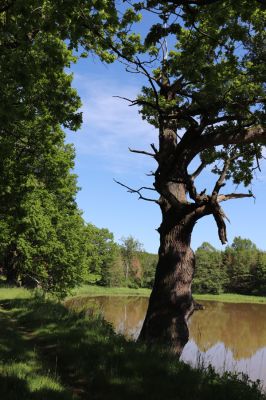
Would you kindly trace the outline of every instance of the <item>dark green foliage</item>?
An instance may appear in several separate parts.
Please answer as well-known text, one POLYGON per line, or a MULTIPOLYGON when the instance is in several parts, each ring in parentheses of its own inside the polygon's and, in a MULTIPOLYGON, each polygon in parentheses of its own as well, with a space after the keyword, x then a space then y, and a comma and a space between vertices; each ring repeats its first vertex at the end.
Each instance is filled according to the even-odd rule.
POLYGON ((92 275, 96 277, 96 279, 100 284, 109 286, 109 282, 111 278, 111 267, 116 257, 117 249, 117 245, 114 243, 113 234, 106 229, 102 229, 98 228, 91 224, 88 224, 85 229, 86 246, 87 260, 87 267, 88 281, 90 281, 92 275))
POLYGON ((227 279, 225 270, 222 263, 222 256, 221 252, 212 247, 209 243, 205 242, 197 249, 195 256, 196 256, 196 265, 195 276, 193 282, 193 291, 196 293, 205 293, 218 294, 224 291, 225 284, 227 279))
POLYGON ((255 245, 249 240, 236 237, 233 242, 231 246, 227 246, 227 247, 224 253, 224 263, 226 267, 229 279, 229 285, 227 289, 228 291, 238 293, 249 294, 253 293, 256 285, 255 276, 254 276, 258 260, 258 255, 259 253, 255 245))
MULTIPOLYGON (((77 130, 80 126, 82 121, 80 109, 81 103, 76 91, 72 87, 72 76, 66 69, 78 59, 72 54, 82 46, 89 52, 94 51, 103 61, 110 62, 115 58, 111 51, 112 44, 118 33, 123 36, 123 46, 132 40, 127 38, 127 25, 139 19, 135 12, 127 11, 123 19, 117 12, 113 1, 101 1, 27 0, 7 1, 2 2, 0 6, 0 191, 0 256, 1 268, 9 283, 36 286, 63 296, 71 288, 83 281, 87 256, 92 257, 87 247, 87 232, 75 201, 77 191, 76 178, 71 172, 74 166, 74 154, 72 146, 64 144, 65 135, 61 127, 77 130)), ((95 269, 100 267, 94 259, 95 269)))
POLYGON ((258 252, 257 261, 255 269, 253 271, 254 286, 253 291, 254 294, 266 295, 266 253, 264 252, 258 252))
POLYGON ((87 271, 85 279, 86 282, 111 287, 125 287, 138 288, 140 287, 151 288, 153 284, 156 266, 158 259, 157 255, 148 253, 142 250, 142 246, 139 241, 130 236, 122 239, 122 246, 114 243, 113 234, 106 229, 101 229, 96 227, 89 223, 85 229, 86 252, 87 258, 87 271))
POLYGON ((36 159, 26 152, 17 163, 12 161, 9 170, 0 177, 0 185, 8 189, 0 200, 1 227, 0 236, 0 258, 4 273, 10 283, 20 283, 40 286, 45 290, 51 291, 64 295, 67 289, 75 286, 82 281, 86 254, 85 249, 84 224, 76 205, 75 198, 77 189, 75 176, 70 173, 73 163, 74 154, 72 148, 63 144, 64 135, 58 131, 62 138, 57 140, 57 144, 47 148, 36 159))
POLYGON ((224 292, 244 294, 266 295, 266 253, 257 249, 254 243, 248 239, 243 239, 237 236, 230 247, 229 245, 223 252, 215 250, 209 243, 204 242, 196 251, 196 269, 193 286, 194 293, 209 293, 216 294, 224 292))
POLYGON ((64 144, 65 135, 60 126, 76 130, 81 124, 81 115, 78 109, 81 104, 75 90, 71 88, 72 76, 64 71, 74 59, 61 37, 62 31, 55 32, 56 21, 48 28, 47 22, 52 3, 33 1, 26 3, 21 1, 11 2, 5 13, 0 13, 0 45, 1 49, 0 66, 1 77, 0 90, 0 117, 1 121, 0 140, 0 217, 0 258, 4 273, 9 283, 33 286, 40 286, 46 291, 51 291, 60 296, 65 295, 68 289, 82 282, 85 257, 85 246, 83 233, 83 222, 75 201, 77 191, 76 178, 71 172, 74 165, 74 152, 72 146, 64 144))
POLYGON ((159 255, 155 254, 148 253, 144 251, 140 253, 138 253, 138 257, 140 261, 143 271, 142 283, 141 286, 145 288, 152 288, 153 286, 155 274, 156 267, 158 262, 158 256, 159 255))

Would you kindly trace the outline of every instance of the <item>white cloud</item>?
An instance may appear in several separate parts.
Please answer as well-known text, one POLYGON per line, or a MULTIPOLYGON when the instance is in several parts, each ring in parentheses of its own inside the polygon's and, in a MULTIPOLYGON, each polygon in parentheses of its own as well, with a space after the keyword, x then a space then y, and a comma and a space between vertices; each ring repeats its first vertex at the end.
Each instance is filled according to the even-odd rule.
POLYGON ((129 107, 127 101, 113 97, 118 96, 134 99, 139 91, 139 86, 122 85, 117 79, 112 81, 95 76, 79 74, 75 76, 74 84, 77 88, 82 100, 83 124, 81 131, 77 134, 68 134, 68 140, 75 143, 77 154, 100 157, 104 162, 105 168, 117 173, 128 172, 133 169, 152 169, 154 166, 153 160, 148 157, 141 155, 133 155, 128 151, 128 147, 150 151, 150 144, 156 142, 156 130, 140 118, 137 107, 129 107))

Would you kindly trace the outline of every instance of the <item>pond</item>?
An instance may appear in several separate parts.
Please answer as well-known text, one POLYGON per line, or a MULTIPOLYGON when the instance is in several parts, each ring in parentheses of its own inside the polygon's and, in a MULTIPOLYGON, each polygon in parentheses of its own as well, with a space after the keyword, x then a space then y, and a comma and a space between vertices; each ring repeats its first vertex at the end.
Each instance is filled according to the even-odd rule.
MULTIPOLYGON (((266 390, 266 304, 241 304, 201 301, 204 309, 194 313, 189 321, 190 339, 183 351, 181 359, 192 365, 213 365, 218 372, 231 371, 246 373, 252 380, 260 379, 266 390)), ((89 315, 96 309, 101 311, 105 319, 112 324, 116 332, 133 339, 137 338, 143 322, 147 307, 148 299, 143 297, 110 296, 92 297, 83 296, 70 299, 66 302, 68 307, 80 310, 86 310, 89 315)))

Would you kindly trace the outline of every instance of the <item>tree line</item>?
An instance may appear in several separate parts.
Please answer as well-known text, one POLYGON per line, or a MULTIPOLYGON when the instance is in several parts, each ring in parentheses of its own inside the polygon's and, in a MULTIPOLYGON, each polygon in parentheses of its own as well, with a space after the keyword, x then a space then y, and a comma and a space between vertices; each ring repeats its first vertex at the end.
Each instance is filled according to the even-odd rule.
POLYGON ((236 237, 231 245, 226 247, 225 251, 218 251, 211 244, 204 242, 196 251, 196 268, 193 286, 194 293, 207 293, 216 294, 228 292, 233 293, 259 295, 266 295, 266 252, 259 250, 251 240, 236 237))
MULTIPOLYGON (((266 295, 266 252, 259 250, 251 240, 239 237, 235 237, 231 245, 228 245, 223 251, 215 249, 210 243, 204 242, 195 252, 196 264, 193 288, 194 293, 207 294, 236 293, 254 295, 266 295)), ((154 281, 155 270, 158 260, 158 255, 149 253, 145 251, 139 241, 130 236, 121 240, 121 244, 114 243, 113 236, 107 229, 99 229, 90 224, 90 234, 93 234, 93 245, 89 244, 89 265, 87 277, 87 281, 105 286, 125 286, 135 288, 145 287, 146 288, 152 288, 154 281)))

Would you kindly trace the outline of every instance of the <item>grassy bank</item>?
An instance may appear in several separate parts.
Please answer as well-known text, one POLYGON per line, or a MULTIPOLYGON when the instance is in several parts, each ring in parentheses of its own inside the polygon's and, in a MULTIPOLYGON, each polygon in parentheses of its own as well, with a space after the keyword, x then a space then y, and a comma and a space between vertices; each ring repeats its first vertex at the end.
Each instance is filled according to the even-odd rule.
MULTIPOLYGON (((150 289, 113 288, 89 285, 84 285, 73 292, 73 295, 104 296, 102 295, 111 296, 141 296, 148 297, 151 293, 150 289)), ((250 296, 246 295, 230 294, 226 293, 226 294, 215 295, 205 294, 207 295, 197 294, 194 295, 195 299, 200 300, 216 301, 236 303, 266 303, 266 297, 258 296, 250 296)))
POLYGON ((198 294, 194 295, 195 298, 200 301, 201 300, 216 301, 234 303, 249 303, 266 304, 266 297, 260 296, 243 295, 237 294, 224 293, 224 294, 217 295, 203 294, 198 294))
POLYGON ((148 350, 145 346, 128 341, 123 337, 114 334, 111 326, 96 315, 86 319, 83 314, 72 313, 59 303, 32 298, 28 292, 21 290, 16 291, 0 289, 0 398, 6 400, 70 400, 79 399, 106 400, 145 399, 161 400, 165 398, 172 400, 214 400, 248 400, 266 400, 266 396, 261 393, 256 385, 249 385, 230 374, 220 377, 212 370, 197 370, 177 361, 175 357, 156 350, 148 350))
POLYGON ((144 288, 134 289, 133 289, 125 287, 107 287, 92 285, 84 285, 79 288, 73 291, 73 296, 78 295, 78 296, 82 295, 95 296, 137 296, 149 297, 152 290, 144 288))

